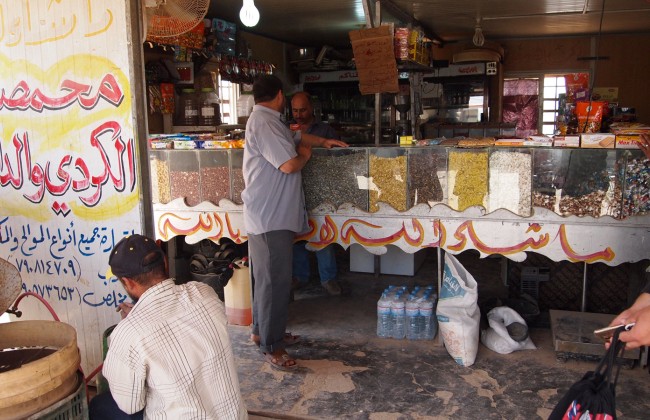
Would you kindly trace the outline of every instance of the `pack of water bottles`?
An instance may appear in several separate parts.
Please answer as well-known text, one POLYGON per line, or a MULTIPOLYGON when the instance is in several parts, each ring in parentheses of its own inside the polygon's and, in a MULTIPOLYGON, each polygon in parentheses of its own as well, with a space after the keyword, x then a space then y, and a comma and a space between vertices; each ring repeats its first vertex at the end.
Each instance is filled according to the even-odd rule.
POLYGON ((385 289, 377 303, 377 336, 387 338, 418 340, 431 340, 435 337, 437 330, 437 322, 435 311, 437 296, 432 285, 425 287, 416 286, 410 293, 405 285, 400 287, 391 285, 385 289))

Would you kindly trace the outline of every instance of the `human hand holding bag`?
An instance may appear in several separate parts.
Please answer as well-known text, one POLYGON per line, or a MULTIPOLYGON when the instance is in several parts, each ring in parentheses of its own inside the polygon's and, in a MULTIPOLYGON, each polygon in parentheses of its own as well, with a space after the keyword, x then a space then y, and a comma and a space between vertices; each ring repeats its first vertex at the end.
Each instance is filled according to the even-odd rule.
POLYGON ((614 334, 610 346, 594 371, 587 372, 582 379, 573 384, 559 401, 550 415, 548 420, 583 419, 616 420, 615 397, 615 389, 620 369, 620 363, 616 363, 616 359, 622 356, 625 348, 625 343, 619 340, 620 328, 614 334))

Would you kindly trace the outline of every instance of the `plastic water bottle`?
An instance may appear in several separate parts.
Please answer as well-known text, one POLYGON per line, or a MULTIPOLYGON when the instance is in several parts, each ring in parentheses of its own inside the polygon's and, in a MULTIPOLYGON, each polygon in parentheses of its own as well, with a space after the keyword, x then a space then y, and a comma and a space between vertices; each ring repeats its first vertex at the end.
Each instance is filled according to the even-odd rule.
POLYGON ((421 328, 419 308, 419 304, 416 290, 409 297, 405 305, 406 321, 407 326, 406 335, 407 339, 412 340, 417 340, 421 339, 421 328))
POLYGON ((406 334, 406 323, 405 304, 406 300, 402 293, 403 292, 398 292, 394 299, 391 302, 391 313, 393 320, 393 326, 392 337, 396 339, 401 339, 405 338, 406 334))
POLYGON ((392 333, 391 303, 391 300, 388 295, 388 292, 385 291, 380 298, 377 303, 377 336, 382 337, 390 337, 392 333))
POLYGON ((437 328, 436 319, 434 315, 434 303, 435 297, 427 294, 420 303, 419 308, 420 315, 422 320, 422 330, 421 335, 422 339, 427 340, 432 340, 436 333, 437 328))

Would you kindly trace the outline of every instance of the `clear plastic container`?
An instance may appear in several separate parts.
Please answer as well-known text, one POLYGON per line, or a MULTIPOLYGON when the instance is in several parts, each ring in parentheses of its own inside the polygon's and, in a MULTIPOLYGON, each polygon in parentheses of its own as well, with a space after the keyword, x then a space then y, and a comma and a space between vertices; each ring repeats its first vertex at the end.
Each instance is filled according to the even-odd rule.
POLYGON ((200 102, 199 111, 198 124, 201 126, 215 126, 221 124, 220 111, 219 98, 212 88, 203 88, 199 98, 200 102))
POLYGON ((178 112, 177 125, 186 126, 194 126, 198 125, 199 119, 199 112, 197 99, 195 90, 187 88, 182 90, 179 100, 179 108, 178 112))
POLYGON ((209 201, 219 206, 220 200, 224 198, 230 198, 230 183, 229 162, 228 149, 221 150, 203 150, 198 153, 200 162, 200 171, 201 201, 209 201))

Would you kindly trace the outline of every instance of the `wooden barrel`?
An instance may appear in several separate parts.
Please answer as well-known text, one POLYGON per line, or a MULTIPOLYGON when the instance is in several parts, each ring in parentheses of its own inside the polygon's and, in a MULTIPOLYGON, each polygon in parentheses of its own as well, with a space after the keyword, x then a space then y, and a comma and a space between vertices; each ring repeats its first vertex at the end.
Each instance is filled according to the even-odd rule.
POLYGON ((44 357, 24 364, 17 368, 0 373, 0 419, 22 419, 47 407, 68 396, 79 387, 79 378, 77 374, 80 364, 80 359, 75 328, 62 322, 50 321, 20 321, 0 324, 0 349, 53 347, 54 352, 44 357))

